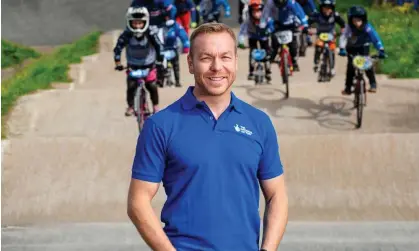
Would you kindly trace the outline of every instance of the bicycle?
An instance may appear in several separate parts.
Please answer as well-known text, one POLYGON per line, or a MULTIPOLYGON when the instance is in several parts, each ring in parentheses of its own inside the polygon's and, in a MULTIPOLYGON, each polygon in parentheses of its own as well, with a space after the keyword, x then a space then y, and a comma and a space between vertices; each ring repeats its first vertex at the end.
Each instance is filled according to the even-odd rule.
POLYGON ((320 69, 318 73, 318 82, 328 82, 330 81, 332 77, 331 68, 334 64, 333 60, 334 60, 333 54, 334 46, 334 34, 330 33, 320 33, 318 37, 319 39, 316 45, 322 48, 321 57, 321 62, 320 69))
POLYGON ((358 55, 353 58, 352 63, 355 68, 355 77, 354 96, 354 106, 357 110, 357 123, 356 128, 361 128, 362 124, 363 114, 363 110, 367 103, 366 87, 364 75, 366 70, 372 69, 374 62, 378 60, 378 55, 368 56, 364 56, 358 55))
POLYGON ((286 98, 288 98, 290 93, 289 86, 289 76, 292 76, 293 70, 293 68, 291 56, 289 50, 288 44, 292 42, 293 36, 293 32, 290 30, 287 30, 283 31, 278 31, 274 33, 275 36, 280 46, 279 51, 279 53, 277 53, 277 58, 279 55, 279 66, 281 74, 283 84, 287 85, 286 86, 286 98))
POLYGON ((253 74, 254 74, 255 85, 257 85, 262 84, 265 77, 265 69, 263 63, 266 59, 267 53, 264 49, 253 49, 252 54, 251 52, 252 62, 250 62, 254 65, 254 69, 255 69, 253 74))
POLYGON ((298 49, 299 57, 305 57, 307 48, 308 46, 307 40, 308 38, 308 34, 304 32, 300 29, 298 35, 298 49))
POLYGON ((176 57, 176 51, 174 50, 167 50, 162 53, 164 54, 163 59, 162 65, 163 71, 163 80, 161 80, 161 87, 165 87, 166 86, 170 87, 174 87, 175 83, 174 78, 174 71, 173 66, 171 61, 176 57))
POLYGON ((150 110, 149 103, 151 103, 150 98, 145 86, 146 83, 145 80, 150 73, 150 68, 144 69, 138 69, 134 70, 128 67, 125 67, 122 69, 126 69, 126 74, 132 78, 136 79, 138 87, 137 86, 136 92, 134 98, 134 112, 137 121, 139 132, 141 132, 144 122, 149 116, 153 114, 150 110))

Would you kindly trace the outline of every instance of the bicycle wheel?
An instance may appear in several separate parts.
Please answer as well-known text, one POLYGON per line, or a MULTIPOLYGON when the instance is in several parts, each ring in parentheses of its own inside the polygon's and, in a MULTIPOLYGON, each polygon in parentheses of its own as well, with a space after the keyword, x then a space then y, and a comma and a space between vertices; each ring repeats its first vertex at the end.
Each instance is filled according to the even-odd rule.
POLYGON ((333 77, 331 72, 332 68, 333 65, 335 64, 334 59, 334 52, 332 50, 328 49, 328 63, 329 67, 328 72, 328 81, 330 82, 332 78, 333 77))
POLYGON ((365 83, 364 79, 358 79, 357 82, 355 92, 356 101, 357 117, 357 128, 361 128, 362 124, 363 114, 363 112, 365 97, 364 87, 365 83))
POLYGON ((256 68, 255 80, 255 84, 258 85, 263 83, 263 77, 264 79, 263 72, 263 65, 262 67, 261 63, 257 63, 256 68))
POLYGON ((322 55, 322 57, 320 69, 318 76, 318 82, 322 82, 326 81, 327 64, 327 55, 325 51, 323 51, 321 55, 322 55))
POLYGON ((144 108, 145 104, 145 94, 143 88, 139 86, 136 91, 135 97, 134 100, 134 108, 136 116, 139 132, 141 132, 143 126, 145 114, 144 108))
POLYGON ((300 39, 300 43, 299 54, 301 57, 305 57, 306 53, 307 45, 307 35, 301 32, 300 39))
POLYGON ((289 67, 288 56, 288 52, 284 52, 286 53, 283 53, 283 57, 281 59, 281 73, 283 84, 287 85, 286 86, 286 98, 290 97, 289 96, 289 67))

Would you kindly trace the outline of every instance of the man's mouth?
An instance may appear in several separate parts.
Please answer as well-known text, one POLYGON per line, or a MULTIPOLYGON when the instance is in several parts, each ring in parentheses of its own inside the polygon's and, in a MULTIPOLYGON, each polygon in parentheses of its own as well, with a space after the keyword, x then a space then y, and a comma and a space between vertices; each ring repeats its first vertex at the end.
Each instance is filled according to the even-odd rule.
POLYGON ((220 81, 224 79, 225 78, 227 77, 206 77, 212 81, 220 81))

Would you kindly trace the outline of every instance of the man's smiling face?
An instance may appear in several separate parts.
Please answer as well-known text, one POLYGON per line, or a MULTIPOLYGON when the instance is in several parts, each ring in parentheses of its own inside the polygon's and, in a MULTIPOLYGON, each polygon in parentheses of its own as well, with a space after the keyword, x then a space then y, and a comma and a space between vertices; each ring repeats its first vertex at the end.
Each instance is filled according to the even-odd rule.
POLYGON ((219 33, 201 34, 197 36, 193 44, 193 55, 188 55, 188 60, 189 72, 194 75, 196 85, 199 89, 201 93, 212 96, 221 96, 229 90, 236 78, 236 73, 238 66, 236 50, 236 46, 233 38, 226 32, 221 32, 219 33))

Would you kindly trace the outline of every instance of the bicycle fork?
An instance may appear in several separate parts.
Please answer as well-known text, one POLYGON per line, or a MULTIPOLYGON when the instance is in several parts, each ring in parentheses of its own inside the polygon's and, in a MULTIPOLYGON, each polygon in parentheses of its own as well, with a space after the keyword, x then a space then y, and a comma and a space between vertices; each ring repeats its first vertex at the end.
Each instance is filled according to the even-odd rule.
POLYGON ((281 61, 280 63, 280 67, 283 73, 289 73, 290 76, 292 76, 293 72, 293 68, 292 59, 290 54, 288 50, 288 46, 286 45, 282 45, 282 48, 280 54, 281 61), (289 72, 287 72, 288 69, 285 69, 284 60, 285 56, 287 59, 289 67, 289 72))

